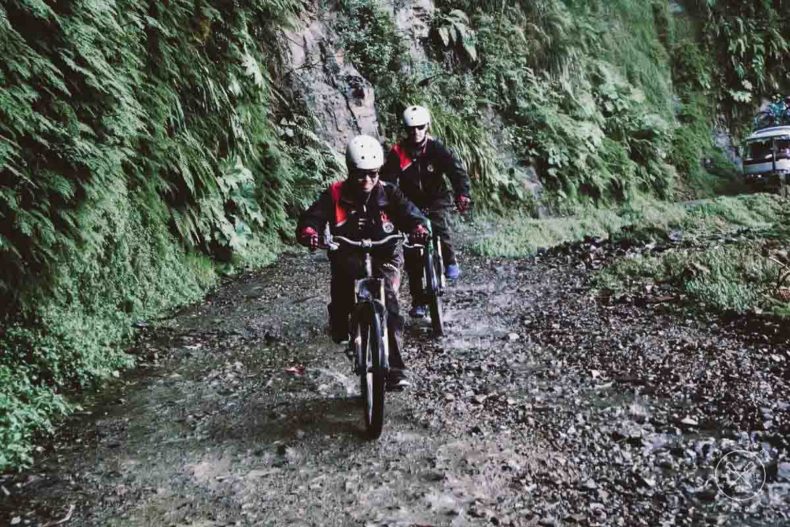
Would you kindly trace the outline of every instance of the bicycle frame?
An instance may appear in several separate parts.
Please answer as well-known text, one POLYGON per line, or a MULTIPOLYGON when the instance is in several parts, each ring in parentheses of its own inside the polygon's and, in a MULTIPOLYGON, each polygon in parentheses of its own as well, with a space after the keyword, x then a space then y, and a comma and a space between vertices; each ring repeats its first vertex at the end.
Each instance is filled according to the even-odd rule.
MULTIPOLYGON (((384 362, 383 367, 385 371, 389 371, 389 344, 387 318, 385 285, 384 279, 373 277, 372 250, 404 238, 402 234, 391 235, 376 241, 365 239, 358 241, 339 236, 332 237, 327 233, 325 233, 325 245, 330 251, 339 249, 339 244, 335 240, 350 246, 363 250, 365 255, 365 277, 355 280, 354 291, 356 301, 354 310, 352 312, 352 328, 357 324, 353 317, 358 316, 360 305, 370 304, 372 310, 379 318, 381 322, 384 362)), ((352 341, 357 352, 355 368, 355 373, 359 373, 362 361, 360 355, 360 343, 352 341)), ((353 339, 359 338, 352 335, 353 339)))
MULTIPOLYGON (((372 258, 369 252, 366 255, 366 277, 356 280, 354 285, 356 302, 352 317, 357 313, 356 306, 367 303, 371 305, 373 310, 381 320, 383 346, 384 350, 384 370, 389 371, 389 343, 386 310, 385 292, 384 279, 373 277, 372 268, 372 258)), ((356 369, 360 367, 361 357, 357 356, 357 360, 356 369)), ((352 319, 352 327, 354 327, 356 321, 352 319)), ((355 346, 355 349, 359 350, 359 346, 355 346)))

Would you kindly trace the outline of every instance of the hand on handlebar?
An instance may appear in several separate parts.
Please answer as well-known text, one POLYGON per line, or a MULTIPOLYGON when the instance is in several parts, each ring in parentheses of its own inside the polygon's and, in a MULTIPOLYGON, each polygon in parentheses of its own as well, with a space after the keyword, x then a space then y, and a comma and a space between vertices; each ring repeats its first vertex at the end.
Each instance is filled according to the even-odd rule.
POLYGON ((319 247, 319 239, 317 231, 311 227, 304 227, 299 233, 297 238, 299 243, 307 247, 312 251, 316 251, 319 247))
POLYGON ((427 242, 429 234, 430 234, 427 228, 423 225, 419 223, 412 231, 409 235, 409 242, 412 244, 418 244, 423 245, 427 242))

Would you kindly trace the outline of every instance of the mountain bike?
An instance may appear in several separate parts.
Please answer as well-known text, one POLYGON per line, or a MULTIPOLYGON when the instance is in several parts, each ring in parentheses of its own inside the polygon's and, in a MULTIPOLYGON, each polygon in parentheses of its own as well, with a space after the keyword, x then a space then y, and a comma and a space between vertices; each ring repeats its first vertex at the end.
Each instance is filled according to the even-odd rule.
POLYGON ((444 323, 441 297, 446 286, 441 241, 438 235, 432 234, 429 244, 403 244, 408 248, 420 251, 423 262, 423 278, 424 282, 423 295, 428 304, 433 332, 435 336, 444 336, 444 323))
POLYGON ((386 382, 389 371, 389 347, 384 278, 373 277, 372 253, 373 249, 404 239, 404 234, 395 234, 376 241, 365 239, 358 241, 339 236, 328 237, 325 242, 325 248, 336 251, 341 243, 361 250, 365 253, 365 277, 356 280, 354 285, 356 302, 351 314, 349 352, 354 363, 354 371, 359 377, 364 410, 364 421, 368 437, 375 439, 381 435, 383 426, 386 382))

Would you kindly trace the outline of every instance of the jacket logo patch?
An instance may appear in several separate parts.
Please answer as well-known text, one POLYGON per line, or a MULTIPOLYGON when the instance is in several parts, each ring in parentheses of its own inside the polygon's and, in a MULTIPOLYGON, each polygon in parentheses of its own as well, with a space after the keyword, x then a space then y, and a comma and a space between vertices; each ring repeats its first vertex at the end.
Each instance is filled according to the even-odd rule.
POLYGON ((382 211, 380 214, 382 224, 382 228, 384 232, 388 234, 392 233, 395 229, 393 224, 386 213, 382 211))
POLYGON ((428 164, 426 168, 426 169, 429 173, 433 173, 434 172, 434 168, 432 164, 428 164))

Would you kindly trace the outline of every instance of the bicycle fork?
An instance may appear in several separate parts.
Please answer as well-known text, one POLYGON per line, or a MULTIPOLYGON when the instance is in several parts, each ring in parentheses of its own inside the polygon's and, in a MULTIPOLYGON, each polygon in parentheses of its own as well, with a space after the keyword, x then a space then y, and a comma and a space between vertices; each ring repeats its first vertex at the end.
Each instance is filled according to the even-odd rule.
MULTIPOLYGON (((384 362, 383 366, 386 372, 389 370, 389 330, 387 320, 385 279, 381 277, 378 281, 379 289, 377 292, 378 299, 383 307, 382 314, 380 319, 382 340, 381 344, 384 351, 384 362)), ((351 348, 347 350, 347 354, 353 359, 354 365, 354 374, 361 374, 362 363, 361 359, 362 335, 356 333, 350 340, 351 348)), ((355 296, 358 305, 362 301, 371 302, 373 315, 377 317, 379 316, 369 290, 363 294, 361 290, 362 279, 355 282, 355 296)), ((369 279, 373 277, 372 260, 370 253, 365 254, 365 262, 366 278, 369 279)), ((358 328, 358 324, 353 325, 358 328)))

